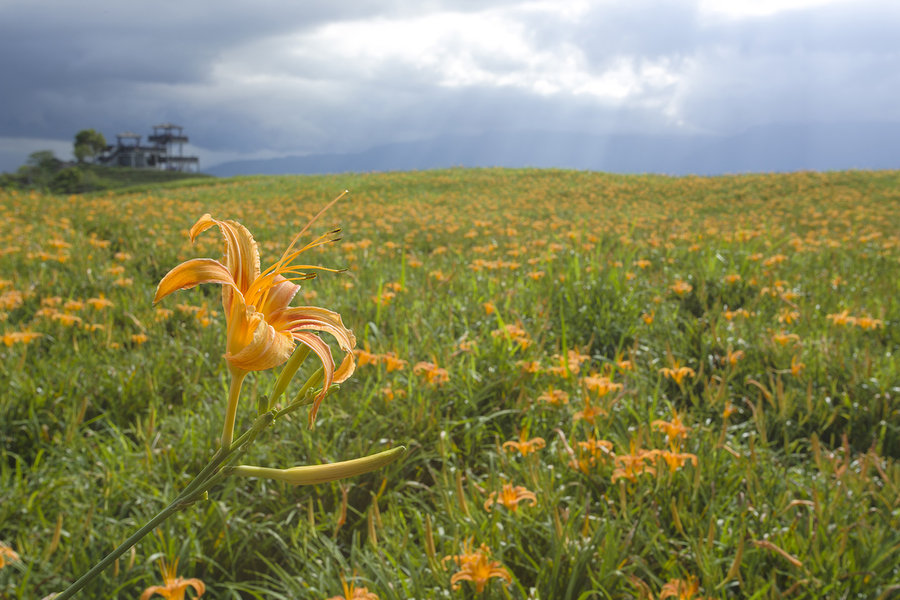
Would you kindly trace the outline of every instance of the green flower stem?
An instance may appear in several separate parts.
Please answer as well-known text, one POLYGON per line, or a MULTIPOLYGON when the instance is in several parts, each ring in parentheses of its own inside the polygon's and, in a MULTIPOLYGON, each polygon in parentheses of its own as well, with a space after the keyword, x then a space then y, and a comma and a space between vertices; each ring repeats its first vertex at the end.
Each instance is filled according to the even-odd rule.
POLYGON ((72 597, 129 549, 133 546, 156 527, 182 508, 181 497, 179 497, 128 538, 119 546, 60 594, 53 596, 53 600, 64 600, 72 597))
POLYGON ((221 448, 230 448, 232 443, 238 402, 243 381, 248 372, 237 369, 230 369, 232 377, 229 390, 228 402, 226 410, 223 432, 221 440, 221 448))

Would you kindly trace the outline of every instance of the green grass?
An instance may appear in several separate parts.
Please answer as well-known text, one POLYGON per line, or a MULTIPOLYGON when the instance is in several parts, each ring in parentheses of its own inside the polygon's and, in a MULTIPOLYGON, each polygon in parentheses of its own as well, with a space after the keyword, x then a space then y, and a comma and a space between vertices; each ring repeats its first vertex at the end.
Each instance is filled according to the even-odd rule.
MULTIPOLYGON (((298 488, 272 481, 232 478, 158 529, 84 591, 83 597, 133 598, 158 581, 156 557, 180 557, 179 575, 204 579, 213 598, 327 598, 340 593, 343 575, 384 599, 477 597, 469 582, 454 591, 449 582, 464 544, 487 545, 512 578, 510 585, 491 579, 482 597, 562 599, 639 597, 644 586, 657 596, 668 581, 697 577, 702 598, 888 598, 900 591, 900 363, 900 200, 900 172, 854 172, 674 178, 544 170, 459 170, 416 173, 215 179, 73 197, 0 192, 5 221, 0 226, 0 333, 41 332, 31 343, 0 344, 0 538, 22 557, 0 570, 0 598, 40 598, 67 585, 167 503, 210 458, 221 431, 227 379, 220 289, 205 285, 152 304, 155 285, 170 268, 191 257, 221 255, 221 237, 211 230, 190 246, 186 231, 205 212, 244 223, 259 242, 264 266, 272 262, 316 211, 345 188, 352 193, 311 229, 315 235, 339 224, 344 239, 304 258, 309 263, 349 270, 305 282, 298 301, 337 310, 367 353, 395 353, 407 366, 389 373, 385 364, 364 365, 323 404, 315 430, 307 431, 305 414, 278 424, 250 451, 249 464, 278 467, 350 459, 401 443, 410 449, 405 459, 377 472, 337 483, 298 488), (585 440, 608 440, 617 458, 628 454, 632 441, 644 449, 666 450, 669 442, 653 421, 670 420, 675 410, 690 428, 680 450, 698 458, 673 472, 659 459, 633 481, 616 477, 614 457, 599 458, 583 472, 569 465, 585 440), (535 506, 483 508, 487 498, 508 482, 536 493, 535 506), (525 458, 501 447, 524 429, 547 446, 525 458), (623 388, 601 398, 585 386, 587 374, 607 374, 623 388), (448 370, 446 384, 430 384, 412 367, 426 361, 448 370), (679 385, 659 372, 676 360, 695 371, 679 385), (574 418, 587 397, 606 412, 592 423, 574 418), (873 328, 835 322, 844 309, 853 317, 878 319, 873 328), (102 295, 114 303, 106 309, 64 304, 102 295), (569 404, 554 405, 540 398, 550 388, 568 393, 569 404), (559 360, 571 350, 585 356, 578 367, 559 360), (78 317, 73 327, 43 308, 78 317), (502 334, 508 324, 521 329, 519 338, 502 334), (690 292, 673 291, 676 280, 690 283, 690 292)), ((237 428, 250 424, 258 396, 269 392, 278 370, 249 376, 237 428)))

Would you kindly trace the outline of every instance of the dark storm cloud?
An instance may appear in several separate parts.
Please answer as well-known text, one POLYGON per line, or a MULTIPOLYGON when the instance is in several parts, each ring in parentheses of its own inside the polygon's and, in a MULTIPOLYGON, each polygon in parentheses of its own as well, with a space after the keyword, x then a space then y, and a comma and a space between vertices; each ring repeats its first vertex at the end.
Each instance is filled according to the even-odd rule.
MULTIPOLYGON (((88 1, 0 2, 0 154, 12 157, 9 139, 70 140, 79 128, 96 127, 110 137, 125 129, 147 134, 151 125, 165 120, 182 124, 196 145, 219 156, 352 151, 387 142, 451 133, 537 129, 602 133, 610 131, 732 133, 760 123, 814 120, 900 121, 900 52, 894 39, 900 27, 900 10, 890 3, 848 2, 757 17, 733 18, 701 10, 699 2, 591 2, 564 8, 558 2, 331 2, 262 1, 119 3, 88 1), (418 27, 442 27, 433 34, 442 46, 434 49, 418 27)), ((0 163, 0 170, 15 168, 16 164, 0 163)))

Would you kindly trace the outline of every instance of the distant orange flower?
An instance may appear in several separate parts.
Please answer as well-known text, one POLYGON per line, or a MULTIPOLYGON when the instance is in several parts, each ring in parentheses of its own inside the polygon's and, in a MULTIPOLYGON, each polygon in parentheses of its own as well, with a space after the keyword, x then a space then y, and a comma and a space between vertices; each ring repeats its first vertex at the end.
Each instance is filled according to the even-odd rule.
POLYGON ((109 307, 113 306, 114 304, 104 296, 102 294, 98 297, 90 298, 86 301, 93 309, 98 310, 109 307))
POLYGON ((638 476, 645 473, 651 474, 655 474, 655 469, 649 464, 656 453, 639 448, 635 440, 630 441, 630 453, 615 455, 614 460, 617 466, 614 470, 611 479, 614 484, 619 479, 627 479, 632 482, 636 482, 638 476))
POLYGON ((584 377, 582 381, 586 388, 592 392, 596 393, 597 397, 603 397, 607 395, 611 392, 617 391, 623 388, 623 384, 613 382, 608 376, 600 376, 595 374, 593 375, 584 377))
POLYGON ((513 512, 517 511, 519 502, 529 501, 533 507, 536 503, 536 495, 523 486, 514 486, 508 483, 503 485, 501 491, 495 491, 491 493, 484 504, 484 508, 489 511, 494 503, 501 504, 505 507, 513 512))
POLYGON ((3 343, 8 347, 18 343, 27 344, 36 339, 43 336, 43 334, 29 331, 14 331, 14 332, 3 333, 2 339, 3 343))
POLYGON ((659 369, 659 373, 665 377, 674 380, 676 384, 681 385, 686 376, 694 377, 696 374, 692 368, 685 366, 680 366, 679 361, 675 360, 674 359, 672 367, 664 367, 659 369))
POLYGON ((539 361, 519 361, 515 364, 520 367, 522 371, 528 373, 532 373, 532 374, 541 372, 542 368, 539 361))
POLYGON ((866 316, 856 318, 856 325, 862 329, 867 330, 873 330, 883 326, 883 320, 877 319, 867 316, 866 316))
POLYGON ((799 376, 805 368, 805 364, 799 361, 798 357, 796 355, 792 356, 790 369, 793 376, 799 376))
POLYGON ((670 472, 674 473, 678 469, 682 467, 685 463, 689 461, 695 466, 697 466, 698 462, 697 456, 691 453, 683 453, 675 451, 665 450, 654 450, 650 452, 653 456, 662 458, 667 464, 669 466, 670 472))
POLYGON ((4 543, 0 541, 0 569, 4 568, 8 563, 15 561, 19 561, 20 559, 19 555, 10 547, 4 543))
POLYGON ((673 415, 671 421, 658 420, 654 420, 651 424, 653 428, 664 433, 673 447, 680 448, 681 442, 686 439, 691 428, 684 425, 678 412, 673 409, 673 415))
POLYGON ((511 584, 512 576, 500 562, 490 560, 490 549, 483 543, 478 550, 471 552, 465 544, 463 554, 444 557, 442 563, 451 560, 456 562, 460 570, 451 577, 451 585, 454 590, 459 589, 459 581, 469 581, 473 583, 477 594, 482 593, 490 579, 499 578, 511 584))
POLYGON ((544 439, 540 437, 536 437, 526 441, 527 431, 524 429, 520 432, 519 441, 508 441, 503 443, 502 447, 506 450, 518 450, 523 457, 538 450, 545 447, 546 443, 544 439))
POLYGON ((576 452, 569 452, 573 459, 569 461, 569 466, 586 474, 590 474, 597 464, 615 456, 613 452, 613 444, 607 440, 590 439, 578 442, 576 452))
POLYGON ((366 587, 356 587, 354 583, 349 583, 341 576, 343 595, 330 597, 328 600, 379 600, 377 595, 368 591, 366 587))
POLYGON ((726 360, 731 366, 735 366, 745 355, 744 351, 742 350, 733 351, 729 350, 726 356, 726 360))
POLYGON ((147 600, 155 594, 162 596, 167 600, 184 600, 187 588, 192 588, 199 597, 205 594, 205 586, 204 582, 197 578, 185 579, 176 576, 178 561, 177 559, 169 566, 164 559, 159 561, 159 566, 164 582, 162 586, 152 586, 146 589, 141 595, 140 600, 147 600))
POLYGON ((380 359, 379 355, 360 348, 357 348, 353 351, 356 357, 357 366, 360 367, 367 365, 377 365, 380 359))
MULTIPOLYGON (((699 581, 693 576, 688 576, 687 580, 673 579, 669 580, 660 590, 659 600, 664 600, 671 597, 677 600, 693 600, 699 589, 699 581)), ((701 597, 696 600, 703 600, 701 597)))
POLYGON ((393 352, 388 352, 381 355, 380 360, 385 366, 387 373, 404 369, 408 364, 406 360, 401 359, 393 352))
POLYGON ((677 280, 674 284, 669 287, 676 295, 682 296, 687 294, 691 292, 693 288, 690 284, 682 280, 677 280))
POLYGON ((568 404, 569 400, 569 395, 565 391, 558 389, 553 389, 551 388, 538 396, 538 401, 546 402, 555 405, 568 404))
POLYGON ((728 310, 724 311, 723 315, 727 321, 733 321, 736 317, 749 318, 750 314, 746 309, 741 308, 734 310, 728 310))
POLYGON ((786 346, 789 344, 794 344, 798 343, 800 339, 798 335, 794 333, 782 332, 778 332, 772 336, 772 340, 781 346, 786 346))
POLYGON ((847 325, 854 325, 856 322, 856 318, 849 315, 849 311, 846 309, 839 313, 830 314, 826 315, 826 318, 832 321, 836 325, 840 326, 847 325))
POLYGON ((444 369, 431 362, 422 361, 413 366, 413 372, 417 375, 423 375, 430 384, 441 385, 449 381, 449 373, 444 369))
POLYGON ((573 421, 584 420, 594 425, 595 419, 599 416, 605 416, 608 414, 606 410, 601 407, 592 405, 588 396, 584 398, 585 409, 577 412, 573 415, 573 421))

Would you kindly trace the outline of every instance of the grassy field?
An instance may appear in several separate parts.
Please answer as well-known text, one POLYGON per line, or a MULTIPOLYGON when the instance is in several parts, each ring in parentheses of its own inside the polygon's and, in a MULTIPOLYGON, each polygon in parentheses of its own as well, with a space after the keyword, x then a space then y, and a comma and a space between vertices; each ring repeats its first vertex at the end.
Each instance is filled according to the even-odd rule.
MULTIPOLYGON (((0 518, 0 598, 37 598, 65 587, 172 499, 212 456, 220 435, 228 387, 220 287, 207 284, 152 304, 156 284, 173 266, 192 257, 221 257, 222 237, 208 230, 191 246, 187 230, 204 213, 242 222, 259 241, 263 267, 273 262, 314 213, 346 188, 352 192, 311 228, 314 236, 340 225, 343 239, 303 255, 307 263, 348 270, 305 282, 296 302, 337 310, 357 337, 358 370, 322 404, 315 430, 306 429, 306 414, 284 419, 258 440, 245 461, 276 468, 349 459, 401 444, 410 449, 403 459, 379 471, 334 483, 300 487, 264 479, 230 478, 158 528, 85 590, 83 598, 137 598, 145 588, 162 583, 155 561, 179 559, 179 576, 202 579, 211 598, 326 598, 345 594, 341 579, 384 600, 416 598, 893 598, 900 591, 900 172, 852 172, 676 178, 543 170, 449 170, 413 173, 224 179, 148 190, 76 196, 0 192, 0 518)), ((238 432, 248 426, 279 372, 250 374, 238 413, 238 432)))

